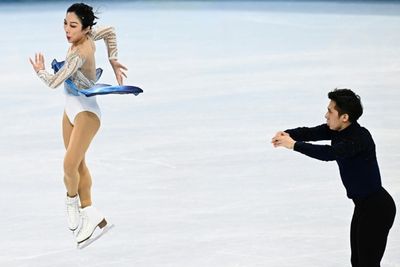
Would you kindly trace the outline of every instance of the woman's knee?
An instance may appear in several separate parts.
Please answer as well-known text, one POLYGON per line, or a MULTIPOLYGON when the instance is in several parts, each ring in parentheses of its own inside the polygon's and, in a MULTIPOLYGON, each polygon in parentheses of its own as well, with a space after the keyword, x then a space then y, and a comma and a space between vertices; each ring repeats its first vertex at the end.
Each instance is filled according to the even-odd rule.
POLYGON ((88 169, 86 165, 84 160, 82 160, 78 167, 78 173, 79 171, 80 175, 83 175, 87 173, 88 169))
POLYGON ((80 184, 81 184, 86 187, 91 186, 91 178, 89 170, 84 160, 83 160, 80 165, 79 164, 78 170, 80 177, 80 184))
POLYGON ((68 177, 74 176, 78 174, 79 172, 79 162, 77 162, 67 157, 64 160, 64 165, 63 163, 64 171, 65 175, 68 177))

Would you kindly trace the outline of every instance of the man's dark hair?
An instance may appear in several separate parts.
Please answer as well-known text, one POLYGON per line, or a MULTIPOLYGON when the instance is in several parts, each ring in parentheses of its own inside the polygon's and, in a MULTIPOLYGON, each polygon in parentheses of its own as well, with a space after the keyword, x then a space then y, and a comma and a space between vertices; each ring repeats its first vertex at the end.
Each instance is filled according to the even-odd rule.
POLYGON ((360 96, 356 94, 350 89, 336 89, 328 93, 328 98, 336 103, 335 109, 338 111, 339 116, 344 114, 348 114, 350 122, 354 122, 358 120, 358 118, 363 114, 363 109, 360 96))

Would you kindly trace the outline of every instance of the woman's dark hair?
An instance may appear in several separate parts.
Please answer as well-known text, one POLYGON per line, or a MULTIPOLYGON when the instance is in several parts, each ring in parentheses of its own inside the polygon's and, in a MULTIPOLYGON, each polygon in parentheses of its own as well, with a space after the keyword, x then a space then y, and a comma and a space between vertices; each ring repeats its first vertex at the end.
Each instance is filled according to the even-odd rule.
POLYGON ((72 5, 67 9, 67 13, 71 12, 75 13, 80 20, 82 24, 82 29, 86 29, 87 27, 91 27, 97 23, 93 21, 99 18, 94 15, 93 9, 92 7, 87 5, 83 3, 76 3, 72 5))
POLYGON ((363 112, 363 108, 361 102, 361 98, 350 89, 337 89, 336 89, 328 93, 328 98, 336 103, 335 109, 338 111, 339 116, 344 114, 348 114, 350 123, 357 121, 363 112))

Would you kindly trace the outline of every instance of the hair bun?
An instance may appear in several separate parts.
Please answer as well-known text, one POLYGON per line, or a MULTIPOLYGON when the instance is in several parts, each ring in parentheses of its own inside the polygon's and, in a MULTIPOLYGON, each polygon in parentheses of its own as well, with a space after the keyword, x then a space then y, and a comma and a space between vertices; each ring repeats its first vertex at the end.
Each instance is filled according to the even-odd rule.
POLYGON ((90 6, 83 3, 76 3, 72 5, 67 9, 67 12, 74 12, 80 20, 82 24, 82 28, 84 29, 88 27, 90 27, 96 24, 97 23, 93 21, 99 18, 95 16, 95 15, 93 11, 93 7, 90 6))

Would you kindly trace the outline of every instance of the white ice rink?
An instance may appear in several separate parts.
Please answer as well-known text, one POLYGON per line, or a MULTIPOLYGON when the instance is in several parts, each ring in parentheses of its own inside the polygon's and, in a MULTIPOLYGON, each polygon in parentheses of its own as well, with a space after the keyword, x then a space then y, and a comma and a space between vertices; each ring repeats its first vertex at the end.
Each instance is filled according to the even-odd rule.
MULTIPOLYGON (((72 237, 66 225, 62 168, 64 150, 61 135, 61 120, 64 102, 63 90, 49 90, 34 74, 27 58, 39 51, 44 52, 48 70, 52 58, 64 59, 68 45, 62 28, 65 11, 71 2, 52 4, 0 4, 0 85, 0 267, 108 266, 125 267, 325 267, 350 266, 349 229, 353 204, 346 196, 335 162, 321 162, 284 149, 273 149, 269 142, 276 131, 299 126, 312 126, 322 123, 328 102, 327 92, 337 87, 353 88, 361 96, 366 110, 359 123, 368 128, 374 137, 384 185, 400 206, 400 115, 400 4, 266 2, 182 3, 139 2, 127 3, 89 1, 100 10, 98 25, 114 25, 117 30, 120 62, 129 68, 127 83, 143 87, 144 95, 98 96, 103 113, 102 126, 86 157, 94 180, 93 201, 116 225, 114 230, 83 251, 75 249, 72 237)), ((400 267, 400 228, 398 215, 389 237, 382 267, 400 267)), ((115 84, 103 42, 97 46, 97 66, 106 69, 101 82, 115 84)))

